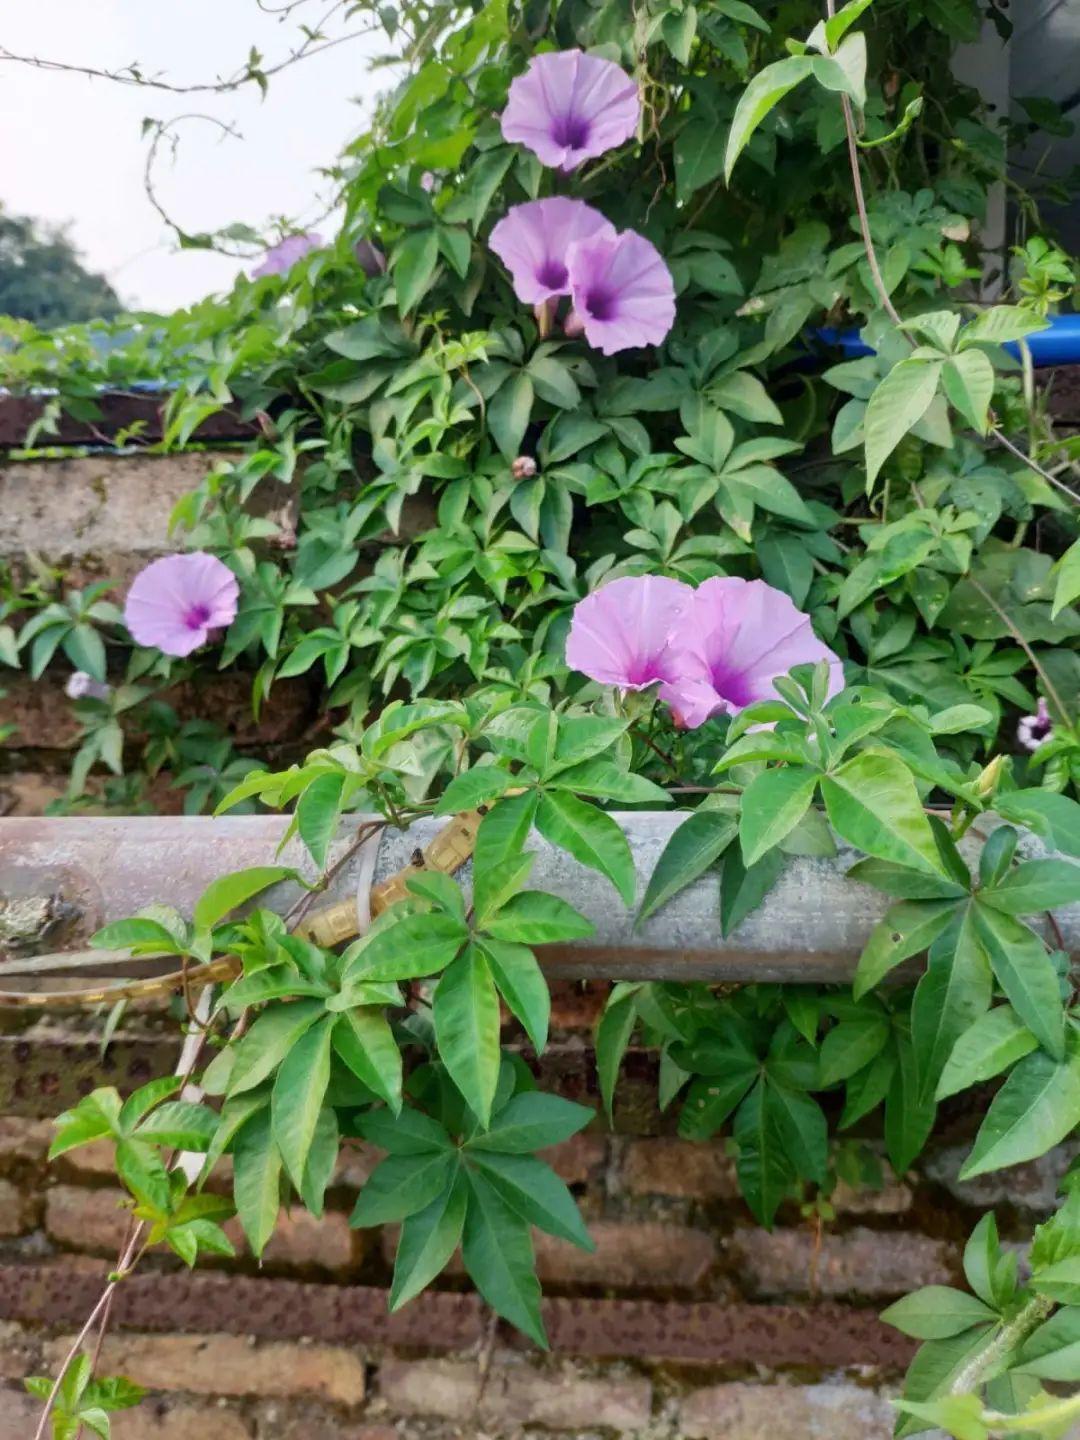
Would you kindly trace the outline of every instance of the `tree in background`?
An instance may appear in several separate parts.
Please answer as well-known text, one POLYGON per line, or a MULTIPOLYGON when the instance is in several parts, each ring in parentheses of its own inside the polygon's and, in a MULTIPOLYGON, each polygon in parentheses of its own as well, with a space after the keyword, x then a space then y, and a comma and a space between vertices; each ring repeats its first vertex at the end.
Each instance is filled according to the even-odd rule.
POLYGON ((64 227, 50 227, 42 232, 33 219, 0 211, 0 313, 46 326, 114 318, 121 310, 120 300, 104 276, 86 270, 64 227))

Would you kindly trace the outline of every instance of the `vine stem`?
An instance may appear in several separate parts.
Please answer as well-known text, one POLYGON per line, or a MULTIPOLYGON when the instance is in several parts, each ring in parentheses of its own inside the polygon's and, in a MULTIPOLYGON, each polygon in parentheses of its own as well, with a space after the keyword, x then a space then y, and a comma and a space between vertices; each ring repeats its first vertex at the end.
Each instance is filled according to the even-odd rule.
POLYGON ((958 1371, 948 1391, 950 1395, 958 1396, 974 1392, 984 1376, 995 1365, 1023 1342, 1049 1315, 1054 1308, 1055 1302, 1045 1296, 1035 1295, 1026 1302, 1013 1319, 1002 1325, 993 1339, 958 1371))
POLYGON ((1011 1415, 1000 1412, 984 1410, 980 1418, 983 1425, 993 1432, 1008 1434, 1037 1432, 1044 1433, 1052 1426, 1056 1434, 1056 1427, 1080 1415, 1080 1392, 1066 1398, 1023 1414, 1011 1415))
POLYGON ((1063 724, 1068 727, 1072 723, 1068 712, 1055 686, 1027 640, 1011 618, 999 603, 972 573, 965 577, 975 590, 997 615, 1012 636, 1024 651, 1043 685, 1048 698, 1056 709, 1063 724))
MULTIPOLYGON (((904 323, 892 300, 884 281, 870 229, 853 113, 850 98, 842 92, 840 96, 843 113, 853 191, 863 246, 870 272, 881 306, 893 324, 899 327, 904 323)), ((990 437, 1048 483, 1076 503, 1080 504, 1080 496, 1006 437, 995 424, 988 431, 990 437)), ((836 14, 835 0, 825 0, 826 14, 831 20, 836 14)))

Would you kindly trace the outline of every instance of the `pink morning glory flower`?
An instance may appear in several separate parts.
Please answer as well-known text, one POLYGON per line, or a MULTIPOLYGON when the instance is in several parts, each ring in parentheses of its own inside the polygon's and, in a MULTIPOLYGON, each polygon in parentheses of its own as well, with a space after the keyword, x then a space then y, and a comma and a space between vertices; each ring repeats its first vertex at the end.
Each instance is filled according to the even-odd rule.
POLYGON ((601 587, 575 606, 566 647, 566 664, 595 680, 625 690, 642 690, 658 682, 673 681, 679 673, 675 666, 671 640, 691 606, 695 591, 677 580, 658 576, 620 578, 601 587))
POLYGON ((276 244, 268 248, 260 264, 251 271, 253 279, 286 272, 297 262, 312 251, 321 247, 324 243, 321 235, 316 232, 289 235, 276 244))
POLYGON ((510 270, 515 294, 523 303, 536 305, 570 292, 570 277, 567 264, 570 247, 578 242, 601 236, 615 237, 615 229, 599 211, 579 200, 563 197, 555 197, 514 205, 492 230, 488 245, 510 270))
POLYGON ((576 49, 534 56, 526 72, 512 82, 501 122, 502 133, 507 142, 524 144, 546 165, 569 173, 585 162, 619 145, 635 133, 641 109, 637 83, 615 63, 576 49))
POLYGON ((1046 699, 1040 696, 1036 714, 1024 716, 1019 720, 1017 727, 1017 740, 1026 750, 1035 751, 1051 734, 1053 728, 1046 699))
POLYGON ((170 656, 186 656, 207 640, 210 630, 230 625, 237 613, 238 583, 232 571, 216 557, 204 552, 192 552, 163 557, 151 563, 137 575, 127 595, 124 613, 125 624, 138 644, 157 649, 170 656))
POLYGON ((568 265, 573 308, 567 333, 583 333, 589 344, 607 356, 629 348, 660 343, 671 329, 675 316, 675 295, 672 274, 654 245, 635 231, 629 230, 616 235, 602 234, 576 244, 569 254, 568 265))
POLYGON ((696 591, 673 640, 672 667, 677 678, 666 679, 659 693, 683 726, 696 728, 715 715, 736 713, 750 704, 776 696, 774 681, 798 665, 827 661, 830 667, 829 694, 834 695, 843 688, 842 661, 814 635, 809 617, 798 610, 786 594, 760 580, 749 581, 735 577, 718 577, 705 581, 696 591))

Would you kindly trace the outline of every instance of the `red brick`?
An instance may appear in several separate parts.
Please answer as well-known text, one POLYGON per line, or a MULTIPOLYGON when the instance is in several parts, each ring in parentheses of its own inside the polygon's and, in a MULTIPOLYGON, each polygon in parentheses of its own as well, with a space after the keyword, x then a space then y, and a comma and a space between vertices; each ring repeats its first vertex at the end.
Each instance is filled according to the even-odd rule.
POLYGON ((657 1195, 705 1201, 735 1199, 739 1194, 733 1159, 726 1154, 723 1143, 695 1143, 665 1137, 630 1141, 623 1160, 621 1179, 624 1189, 634 1195, 657 1195))
POLYGON ((591 1254, 547 1234, 534 1234, 539 1277, 547 1285, 594 1285, 627 1291, 638 1288, 690 1289, 697 1286, 716 1261, 717 1251, 713 1237, 703 1230, 655 1221, 633 1222, 597 1221, 587 1227, 597 1249, 591 1254))
POLYGON ((220 1404, 196 1404, 152 1396, 144 1400, 141 1405, 131 1410, 117 1413, 112 1420, 112 1440, 208 1440, 251 1440, 254 1430, 236 1409, 220 1404))
MULTIPOLYGON (((101 1362, 102 1373, 121 1374, 150 1389, 161 1391, 183 1391, 198 1395, 284 1397, 309 1396, 345 1405, 356 1405, 364 1399, 365 1369, 362 1357, 353 1351, 333 1346, 275 1343, 258 1344, 239 1336, 220 1333, 197 1335, 148 1335, 112 1333, 105 1341, 101 1362)), ((70 1340, 52 1342, 46 1349, 54 1361, 67 1350, 70 1340)))
POLYGON ((867 1187, 852 1188, 840 1180, 829 1199, 838 1214, 867 1215, 890 1215, 901 1214, 910 1210, 913 1200, 912 1190, 907 1184, 897 1179, 889 1167, 885 1167, 885 1173, 881 1189, 867 1187))
POLYGON ((489 1372, 478 1409, 479 1371, 476 1362, 386 1360, 380 1365, 377 1378, 379 1399, 393 1414, 432 1415, 440 1418, 510 1426, 534 1424, 563 1429, 602 1427, 623 1431, 641 1429, 650 1422, 652 1391, 647 1379, 617 1372, 598 1377, 580 1373, 572 1367, 541 1367, 497 1357, 489 1372))
POLYGON ((818 1251, 810 1229, 782 1229, 769 1233, 762 1229, 746 1227, 735 1231, 725 1244, 738 1282, 750 1296, 768 1297, 818 1295, 825 1297, 855 1296, 876 1299, 902 1294, 925 1285, 954 1283, 957 1257, 952 1246, 946 1242, 910 1232, 878 1232, 859 1227, 842 1235, 825 1231, 818 1251))
MULTIPOLYGON (((54 1240, 73 1249, 110 1254, 118 1250, 126 1225, 127 1212, 121 1208, 125 1193, 114 1188, 91 1189, 59 1184, 46 1193, 46 1228, 54 1240)), ((346 1216, 328 1211, 320 1220, 299 1207, 280 1213, 277 1227, 262 1256, 265 1264, 302 1269, 313 1267, 334 1272, 346 1270, 353 1264, 355 1232, 350 1230, 346 1216)), ((225 1228, 240 1255, 248 1252, 238 1221, 229 1221, 225 1228)))
POLYGON ((551 985, 551 1027, 553 1031, 568 1030, 593 1030, 603 1012, 611 986, 607 982, 595 981, 554 981, 551 985))
POLYGON ((403 1440, 392 1425, 342 1422, 339 1414, 329 1412, 320 1406, 275 1405, 260 1407, 257 1416, 257 1428, 258 1440, 403 1440))
POLYGON ((32 1194, 25 1193, 7 1180, 0 1180, 0 1237, 11 1237, 20 1235, 33 1228, 36 1221, 39 1205, 37 1197, 32 1194))
POLYGON ((799 1440, 890 1440, 896 1413, 883 1395, 845 1382, 799 1386, 732 1383, 713 1386, 696 1392, 682 1401, 679 1432, 687 1440, 775 1440, 776 1435, 795 1437, 799 1440))
POLYGON ((586 1183, 601 1172, 607 1160, 607 1138, 600 1134, 578 1134, 560 1144, 539 1152, 539 1157, 551 1165, 565 1182, 572 1185, 586 1183))

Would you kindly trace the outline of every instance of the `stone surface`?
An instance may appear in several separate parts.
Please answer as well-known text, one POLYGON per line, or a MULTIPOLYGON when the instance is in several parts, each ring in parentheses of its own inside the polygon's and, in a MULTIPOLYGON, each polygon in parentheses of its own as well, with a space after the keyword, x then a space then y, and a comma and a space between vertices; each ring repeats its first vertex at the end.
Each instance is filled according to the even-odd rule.
POLYGON ((11 1161, 40 1161, 44 1159, 55 1128, 48 1121, 27 1119, 6 1115, 0 1117, 0 1162, 11 1161))
MULTIPOLYGON (((196 1335, 144 1335, 113 1332, 105 1341, 101 1362, 104 1373, 122 1374, 139 1384, 157 1391, 182 1391, 197 1395, 274 1397, 311 1397, 349 1406, 360 1404, 365 1395, 365 1364, 360 1353, 341 1347, 312 1344, 256 1343, 239 1336, 219 1333, 196 1335)), ((68 1350, 70 1339, 50 1342, 46 1349, 51 1364, 68 1350)))
POLYGON ((958 1260, 955 1248, 946 1242, 912 1232, 875 1231, 862 1227, 840 1234, 826 1231, 817 1250, 813 1234, 807 1229, 779 1229, 771 1233, 759 1228, 738 1228, 724 1244, 736 1281, 752 1298, 817 1295, 830 1298, 851 1296, 874 1299, 896 1296, 926 1285, 954 1283, 958 1260))
POLYGON ((29 1396, 19 1388, 0 1388, 0 1440, 29 1440, 40 1417, 42 1403, 29 1396))
POLYGON ((0 1237, 12 1237, 20 1235, 33 1227, 39 1207, 37 1198, 31 1194, 24 1193, 8 1180, 0 1180, 0 1237))
POLYGON ((490 1370, 478 1408, 479 1372, 476 1362, 386 1360, 379 1366, 377 1382, 379 1400, 392 1414, 425 1415, 462 1421, 474 1420, 508 1427, 526 1424, 574 1430, 597 1426, 620 1431, 638 1430, 648 1424, 653 1392, 649 1380, 615 1371, 593 1377, 569 1367, 537 1367, 497 1356, 490 1370))
POLYGON ((689 1440, 777 1440, 777 1436, 795 1440, 891 1440, 896 1413, 883 1395, 849 1383, 828 1383, 800 1386, 777 1384, 730 1383, 713 1386, 694 1393, 683 1401, 680 1412, 680 1435, 689 1440))
POLYGON ((986 1174, 964 1183, 958 1179, 959 1172, 970 1151, 970 1145, 957 1145, 930 1149, 919 1164, 926 1178, 941 1185, 958 1201, 981 1211, 1006 1203, 1039 1216, 1050 1214, 1059 1204, 1058 1185, 1072 1159, 1080 1152, 1080 1144, 1074 1141, 1062 1145, 1029 1162, 986 1174))
MULTIPOLYGON (((257 1440, 401 1440, 401 1434, 392 1424, 360 1421, 343 1421, 339 1412, 328 1411, 324 1406, 275 1402, 258 1406, 255 1410, 257 1440)), ((204 1440, 216 1440, 215 1436, 204 1440)))

